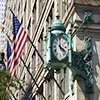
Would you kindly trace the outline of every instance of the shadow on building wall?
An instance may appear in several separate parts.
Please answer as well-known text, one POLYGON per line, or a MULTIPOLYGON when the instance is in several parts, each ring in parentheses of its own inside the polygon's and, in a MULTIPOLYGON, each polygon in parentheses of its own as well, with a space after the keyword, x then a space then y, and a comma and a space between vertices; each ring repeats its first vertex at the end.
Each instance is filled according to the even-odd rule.
POLYGON ((22 100, 35 100, 35 99, 32 94, 32 84, 30 82, 28 86, 26 89, 26 95, 25 92, 21 99, 22 100))
MULTIPOLYGON (((78 89, 77 92, 78 90, 78 98, 77 96, 78 99, 76 100, 100 100, 100 37, 97 36, 93 37, 95 36, 91 36, 92 40, 92 61, 93 75, 93 80, 94 82, 92 91, 89 93, 86 92, 85 89, 86 91, 85 80, 84 79, 79 77, 77 78, 78 82, 78 87, 77 85, 78 89)), ((83 40, 82 36, 80 39, 81 40, 83 40)))

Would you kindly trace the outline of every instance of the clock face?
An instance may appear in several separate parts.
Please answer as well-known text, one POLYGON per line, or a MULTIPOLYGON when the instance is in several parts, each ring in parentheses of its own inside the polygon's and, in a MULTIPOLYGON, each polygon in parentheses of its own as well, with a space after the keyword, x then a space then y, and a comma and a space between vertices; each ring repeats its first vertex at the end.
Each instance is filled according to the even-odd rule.
POLYGON ((64 40, 66 39, 60 36, 59 36, 57 37, 53 40, 53 43, 52 48, 54 55, 58 58, 56 59, 61 60, 65 58, 67 54, 68 51, 67 40, 64 40))

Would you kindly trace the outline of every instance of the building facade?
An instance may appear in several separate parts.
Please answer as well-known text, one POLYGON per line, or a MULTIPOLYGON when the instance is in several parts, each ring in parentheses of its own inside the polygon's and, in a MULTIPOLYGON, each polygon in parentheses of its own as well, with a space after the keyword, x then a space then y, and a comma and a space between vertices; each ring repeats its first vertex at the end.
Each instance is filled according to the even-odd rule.
POLYGON ((0 0, 0 24, 3 19, 4 13, 5 15, 6 4, 6 0, 0 0))
POLYGON ((4 19, 6 7, 6 0, 0 0, 0 51, 3 51, 2 47, 3 48, 4 48, 6 44, 5 43, 5 30, 3 29, 4 27, 4 23, 5 17, 4 19))
POLYGON ((21 79, 25 80, 25 83, 18 84, 18 88, 19 87, 23 86, 21 90, 17 90, 13 89, 11 97, 12 100, 15 100, 15 98, 18 100, 100 100, 100 78, 99 80, 100 74, 99 76, 100 70, 100 53, 99 49, 100 43, 100 1, 94 0, 88 0, 90 1, 84 0, 7 0, 6 17, 6 26, 5 30, 9 37, 12 38, 11 36, 12 30, 12 14, 9 9, 8 7, 10 7, 17 17, 28 34, 34 46, 32 46, 31 42, 28 40, 23 51, 20 59, 16 68, 17 72, 17 77, 21 79), (46 71, 45 71, 43 67, 44 51, 44 35, 49 33, 48 32, 48 27, 52 24, 55 19, 56 14, 59 13, 60 17, 60 19, 64 24, 66 27, 66 34, 68 34, 69 28, 69 21, 72 16, 73 16, 73 25, 72 32, 73 34, 78 27, 79 27, 82 22, 84 18, 84 12, 91 12, 92 14, 91 20, 84 25, 74 37, 72 41, 73 49, 75 51, 79 51, 83 49, 84 47, 84 37, 89 35, 92 39, 92 64, 93 82, 94 80, 93 88, 90 93, 86 93, 85 81, 86 80, 79 76, 76 77, 74 82, 73 83, 73 91, 75 92, 72 92, 71 80, 72 74, 71 70, 69 68, 63 69, 60 70, 60 73, 56 73, 55 70, 50 69, 46 71), (36 48, 33 47, 35 46, 36 48))

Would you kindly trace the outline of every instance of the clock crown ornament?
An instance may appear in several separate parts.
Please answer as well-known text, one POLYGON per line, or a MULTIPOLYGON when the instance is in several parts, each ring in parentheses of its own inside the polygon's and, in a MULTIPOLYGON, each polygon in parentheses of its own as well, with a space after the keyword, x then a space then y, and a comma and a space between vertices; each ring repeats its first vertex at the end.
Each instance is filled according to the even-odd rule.
POLYGON ((56 14, 56 20, 50 25, 49 30, 50 31, 57 31, 55 30, 59 31, 63 31, 64 34, 66 30, 66 28, 62 22, 60 21, 59 16, 60 18, 59 14, 56 14))

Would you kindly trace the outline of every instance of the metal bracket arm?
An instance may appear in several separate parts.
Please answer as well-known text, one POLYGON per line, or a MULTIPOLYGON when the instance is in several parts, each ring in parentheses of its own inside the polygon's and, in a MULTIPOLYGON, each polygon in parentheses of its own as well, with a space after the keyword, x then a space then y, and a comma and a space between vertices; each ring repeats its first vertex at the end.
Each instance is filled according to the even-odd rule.
POLYGON ((92 15, 90 12, 85 12, 84 14, 84 18, 81 24, 76 30, 73 34, 72 36, 72 40, 73 38, 77 33, 83 25, 84 24, 88 21, 89 21, 92 15))

